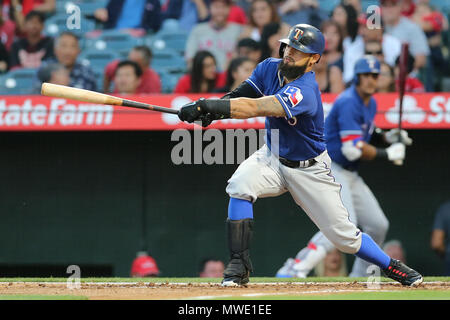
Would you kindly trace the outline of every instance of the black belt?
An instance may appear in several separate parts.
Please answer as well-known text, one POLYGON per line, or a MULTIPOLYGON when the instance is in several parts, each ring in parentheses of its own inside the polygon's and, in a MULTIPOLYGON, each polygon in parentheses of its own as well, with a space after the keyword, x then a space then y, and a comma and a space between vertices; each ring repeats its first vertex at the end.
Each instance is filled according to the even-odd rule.
POLYGON ((285 158, 281 157, 279 157, 279 161, 284 165, 291 168, 297 168, 301 167, 302 168, 306 168, 310 167, 316 163, 316 161, 315 159, 311 159, 303 161, 297 161, 289 160, 285 158))

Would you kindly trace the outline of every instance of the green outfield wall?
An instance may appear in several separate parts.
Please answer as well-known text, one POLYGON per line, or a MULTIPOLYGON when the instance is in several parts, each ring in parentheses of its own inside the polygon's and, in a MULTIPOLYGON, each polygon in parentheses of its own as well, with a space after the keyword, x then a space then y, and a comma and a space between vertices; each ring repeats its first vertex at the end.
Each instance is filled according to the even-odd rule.
MULTIPOLYGON (((0 134, 0 196, 0 276, 64 276, 66 267, 73 264, 81 266, 81 276, 128 276, 132 261, 144 243, 150 253, 156 260, 163 276, 197 276, 199 262, 205 257, 228 258, 225 233, 228 199, 225 189, 227 181, 238 165, 174 165, 171 160, 171 151, 176 142, 171 141, 171 132, 12 132, 0 134)), ((426 275, 441 275, 443 262, 432 252, 429 246, 434 213, 441 203, 450 199, 450 130, 417 130, 409 132, 415 143, 408 150, 404 166, 398 167, 382 162, 363 164, 361 174, 376 195, 390 222, 387 240, 398 239, 403 242, 409 264, 426 275)), ((289 193, 277 198, 258 200, 255 205, 255 232, 251 250, 256 276, 272 276, 288 256, 292 256, 307 242, 317 229, 302 210, 296 206, 289 193)))

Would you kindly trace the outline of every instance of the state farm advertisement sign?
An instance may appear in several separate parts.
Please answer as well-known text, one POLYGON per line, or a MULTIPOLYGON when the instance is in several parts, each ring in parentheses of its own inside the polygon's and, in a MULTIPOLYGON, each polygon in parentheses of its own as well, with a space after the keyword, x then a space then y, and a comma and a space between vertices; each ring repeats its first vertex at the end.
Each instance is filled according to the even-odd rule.
MULTIPOLYGON (((193 124, 181 123, 176 115, 108 105, 98 105, 71 100, 38 96, 1 96, 0 101, 0 131, 52 131, 75 130, 173 130, 179 128, 193 128, 193 124)), ((428 93, 423 94, 405 95, 403 105, 402 126, 407 129, 450 129, 450 93, 428 93)), ((398 112, 399 106, 398 94, 394 93, 374 96, 378 104, 378 110, 375 120, 377 126, 385 129, 397 127, 399 116, 398 112)), ((127 96, 126 99, 177 109, 184 105, 201 97, 210 98, 218 98, 218 95, 196 95, 183 96, 177 95, 157 95, 127 96)), ((221 120, 213 123, 209 128, 228 129, 264 128, 264 117, 243 120, 233 119, 221 120)), ((322 96, 325 115, 329 112, 337 95, 324 94, 322 96)))

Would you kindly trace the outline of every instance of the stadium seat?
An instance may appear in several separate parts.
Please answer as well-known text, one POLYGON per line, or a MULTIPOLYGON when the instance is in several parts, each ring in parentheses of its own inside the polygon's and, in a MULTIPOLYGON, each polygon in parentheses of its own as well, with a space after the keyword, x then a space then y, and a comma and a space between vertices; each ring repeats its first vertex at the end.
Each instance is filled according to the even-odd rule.
POLYGON ((172 93, 179 79, 183 74, 179 73, 174 74, 170 73, 161 73, 160 75, 161 83, 161 87, 162 93, 172 93))
POLYGON ((168 49, 172 49, 181 55, 184 55, 185 50, 188 36, 188 33, 184 32, 177 32, 175 33, 171 31, 161 31, 147 38, 145 42, 152 50, 152 51, 168 49))
POLYGON ((318 1, 320 5, 320 8, 325 11, 329 13, 331 13, 334 9, 340 2, 340 0, 328 0, 324 1, 318 1))
POLYGON ((130 49, 137 45, 143 44, 143 38, 134 37, 127 33, 120 33, 115 30, 115 32, 104 32, 99 36, 95 38, 87 38, 85 44, 87 48, 92 48, 97 50, 120 51, 118 50, 130 49))
POLYGON ((170 49, 165 49, 163 50, 154 50, 153 53, 152 63, 151 66, 156 70, 164 70, 171 73, 185 72, 187 68, 184 58, 172 50, 170 49))
POLYGON ((76 28, 76 26, 72 28, 72 26, 68 27, 68 18, 67 14, 63 13, 61 14, 57 14, 49 18, 45 21, 44 34, 50 36, 55 37, 60 33, 65 31, 69 31, 81 37, 87 32, 91 31, 95 29, 95 22, 84 17, 81 17, 80 22, 80 26, 76 28))
POLYGON ((95 11, 100 8, 104 8, 108 5, 108 0, 77 0, 73 2, 76 5, 80 8, 82 14, 87 17, 93 17, 95 11))
POLYGON ((85 65, 90 66, 94 69, 103 69, 110 62, 116 59, 121 59, 118 53, 114 51, 110 51, 91 49, 89 49, 82 52, 79 57, 80 61, 85 65))
POLYGON ((21 69, 17 69, 10 71, 6 74, 0 77, 0 94, 11 94, 9 95, 18 94, 32 94, 33 86, 37 80, 37 69, 31 68, 25 68, 21 69))

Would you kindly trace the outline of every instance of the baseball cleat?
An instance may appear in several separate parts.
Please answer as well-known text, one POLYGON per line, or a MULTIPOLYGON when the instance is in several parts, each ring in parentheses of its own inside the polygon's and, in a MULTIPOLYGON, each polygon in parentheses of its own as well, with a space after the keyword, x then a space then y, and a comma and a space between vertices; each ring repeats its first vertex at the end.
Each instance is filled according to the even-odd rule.
POLYGON ((288 278, 295 277, 295 273, 293 269, 292 268, 295 263, 295 260, 292 258, 288 258, 282 267, 277 271, 276 276, 276 277, 283 278, 288 278))
POLYGON ((401 261, 397 260, 391 258, 390 264, 387 268, 383 270, 386 276, 401 283, 402 285, 407 286, 411 286, 411 287, 420 285, 423 281, 423 278, 421 274, 405 265, 401 261))
POLYGON ((222 281, 222 286, 238 286, 247 284, 249 281, 249 276, 250 272, 249 271, 244 264, 241 259, 231 259, 224 272, 224 278, 222 281))

